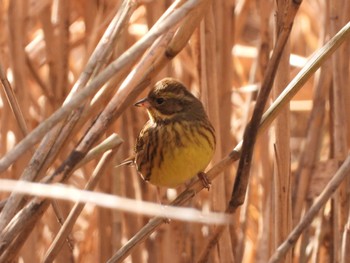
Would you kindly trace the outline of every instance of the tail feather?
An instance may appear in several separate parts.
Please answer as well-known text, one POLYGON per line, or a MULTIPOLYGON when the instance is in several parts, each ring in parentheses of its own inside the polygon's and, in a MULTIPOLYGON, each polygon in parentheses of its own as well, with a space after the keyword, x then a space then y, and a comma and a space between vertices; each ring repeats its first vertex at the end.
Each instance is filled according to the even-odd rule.
POLYGON ((135 160, 135 157, 130 157, 126 159, 114 167, 118 167, 126 165, 133 165, 135 160))

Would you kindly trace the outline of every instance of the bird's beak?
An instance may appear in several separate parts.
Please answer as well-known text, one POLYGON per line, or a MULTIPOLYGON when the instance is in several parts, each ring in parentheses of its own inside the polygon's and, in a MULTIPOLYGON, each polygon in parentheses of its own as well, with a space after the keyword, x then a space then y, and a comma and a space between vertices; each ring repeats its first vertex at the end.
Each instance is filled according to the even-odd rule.
POLYGON ((151 104, 150 105, 149 101, 147 97, 145 98, 144 98, 134 104, 134 106, 141 107, 141 106, 146 108, 150 108, 151 104))

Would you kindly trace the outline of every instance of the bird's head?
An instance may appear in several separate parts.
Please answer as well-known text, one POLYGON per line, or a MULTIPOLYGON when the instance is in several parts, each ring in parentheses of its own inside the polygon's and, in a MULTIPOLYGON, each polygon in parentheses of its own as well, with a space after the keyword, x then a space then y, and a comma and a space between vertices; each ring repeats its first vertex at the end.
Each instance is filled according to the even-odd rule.
POLYGON ((193 95, 187 90, 183 84, 171 78, 165 78, 155 84, 154 88, 150 91, 147 97, 137 102, 134 106, 142 106, 146 108, 151 119, 155 122, 163 122, 165 121, 186 119, 191 120, 198 118, 206 117, 204 109, 201 102, 193 95))

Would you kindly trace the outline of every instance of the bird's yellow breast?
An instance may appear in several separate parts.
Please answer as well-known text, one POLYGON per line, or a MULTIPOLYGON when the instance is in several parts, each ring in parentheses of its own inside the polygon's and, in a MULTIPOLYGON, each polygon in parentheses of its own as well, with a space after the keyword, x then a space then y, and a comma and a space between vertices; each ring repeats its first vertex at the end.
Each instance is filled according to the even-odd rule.
POLYGON ((213 155, 215 147, 215 140, 214 135, 208 128, 199 126, 198 124, 185 123, 177 123, 163 127, 163 130, 159 130, 160 135, 162 138, 162 142, 155 157, 149 180, 152 184, 159 186, 163 186, 171 188, 178 186, 196 175, 200 172, 204 170, 209 163, 213 155))

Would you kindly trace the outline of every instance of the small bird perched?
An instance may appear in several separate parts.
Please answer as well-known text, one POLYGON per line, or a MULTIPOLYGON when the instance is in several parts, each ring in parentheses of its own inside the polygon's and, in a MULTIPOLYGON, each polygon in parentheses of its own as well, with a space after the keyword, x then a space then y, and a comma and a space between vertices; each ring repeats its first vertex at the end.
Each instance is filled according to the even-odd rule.
POLYGON ((143 179, 157 186, 161 186, 172 188, 179 186, 196 175, 201 179, 205 187, 209 188, 210 183, 203 172, 206 167, 209 163, 214 153, 216 141, 213 127, 209 121, 201 101, 189 92, 183 84, 171 78, 165 78, 157 83, 149 93, 147 97, 137 102, 134 106, 142 106, 146 108, 150 119, 145 125, 141 131, 137 139, 135 149, 135 157, 133 161, 136 166, 137 170, 141 175, 143 179))

